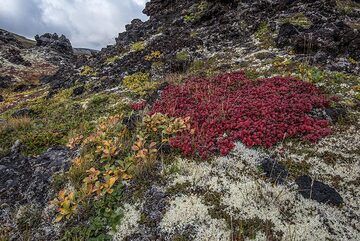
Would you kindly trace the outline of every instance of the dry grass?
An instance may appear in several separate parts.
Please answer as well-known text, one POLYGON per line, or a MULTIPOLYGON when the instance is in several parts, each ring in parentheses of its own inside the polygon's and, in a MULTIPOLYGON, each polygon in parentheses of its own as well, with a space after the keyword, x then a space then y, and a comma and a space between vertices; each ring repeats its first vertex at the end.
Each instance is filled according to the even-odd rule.
POLYGON ((27 117, 21 117, 17 118, 10 118, 7 120, 3 122, 0 122, 0 133, 12 130, 24 129, 30 126, 32 121, 31 118, 27 117))
POLYGON ((184 79, 185 79, 190 76, 189 75, 177 73, 169 73, 171 74, 167 74, 164 79, 170 84, 178 84, 182 83, 184 79))

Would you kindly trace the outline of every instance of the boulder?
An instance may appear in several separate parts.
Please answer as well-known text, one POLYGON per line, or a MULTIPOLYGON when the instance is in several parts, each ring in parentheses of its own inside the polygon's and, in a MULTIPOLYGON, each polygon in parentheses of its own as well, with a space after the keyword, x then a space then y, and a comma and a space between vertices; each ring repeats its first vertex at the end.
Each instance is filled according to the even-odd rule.
POLYGON ((9 48, 5 53, 4 57, 10 62, 17 65, 23 65, 29 67, 31 66, 31 63, 23 58, 20 53, 20 50, 12 48, 9 48))
POLYGON ((343 203, 343 199, 337 191, 333 188, 326 184, 319 181, 317 181, 313 179, 309 176, 308 175, 304 175, 299 177, 295 181, 298 186, 298 191, 304 198, 311 199, 315 200, 321 203, 330 204, 337 206, 341 205, 343 203))
POLYGON ((69 55, 73 55, 73 49, 70 40, 68 39, 63 35, 59 37, 56 33, 52 34, 50 33, 46 33, 40 36, 38 35, 35 36, 36 43, 37 41, 36 45, 42 47, 48 47, 62 54, 69 55))
POLYGON ((12 152, 7 156, 0 159, 0 202, 5 203, 11 207, 14 207, 18 204, 24 204, 35 203, 45 205, 50 199, 51 189, 50 185, 52 175, 57 172, 66 171, 70 165, 71 154, 70 150, 64 147, 57 147, 51 148, 41 155, 37 157, 29 157, 23 156, 20 152, 20 147, 19 142, 12 148, 12 152))
POLYGON ((77 96, 82 95, 85 91, 85 87, 83 86, 79 86, 75 88, 74 89, 72 93, 72 96, 77 96))
POLYGON ((3 76, 0 75, 0 89, 3 88, 7 88, 11 85, 12 79, 12 77, 7 75, 3 76))
POLYGON ((288 176, 288 172, 286 168, 282 165, 278 163, 278 162, 274 160, 269 158, 265 158, 265 159, 261 161, 261 167, 267 177, 273 182, 281 184, 285 182, 285 181, 288 176))

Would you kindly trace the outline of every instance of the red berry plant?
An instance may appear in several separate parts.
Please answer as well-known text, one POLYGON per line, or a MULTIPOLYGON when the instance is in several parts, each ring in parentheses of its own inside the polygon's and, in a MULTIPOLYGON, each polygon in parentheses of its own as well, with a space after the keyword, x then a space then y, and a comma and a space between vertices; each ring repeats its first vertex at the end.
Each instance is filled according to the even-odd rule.
POLYGON ((180 85, 170 85, 163 90, 161 97, 153 106, 151 112, 154 113, 159 112, 174 117, 190 117, 192 132, 184 132, 171 139, 171 145, 179 149, 186 155, 198 154, 201 158, 205 158, 212 154, 219 153, 226 156, 233 148, 235 141, 240 140, 248 147, 257 146, 270 147, 282 140, 289 137, 300 137, 304 140, 314 142, 331 133, 328 121, 312 117, 308 114, 315 108, 324 108, 330 104, 325 96, 312 84, 288 77, 277 77, 253 80, 246 78, 243 72, 235 72, 211 78, 190 78, 180 85))
POLYGON ((132 103, 131 106, 132 110, 139 111, 139 110, 143 110, 146 106, 146 101, 139 101, 141 102, 132 103))

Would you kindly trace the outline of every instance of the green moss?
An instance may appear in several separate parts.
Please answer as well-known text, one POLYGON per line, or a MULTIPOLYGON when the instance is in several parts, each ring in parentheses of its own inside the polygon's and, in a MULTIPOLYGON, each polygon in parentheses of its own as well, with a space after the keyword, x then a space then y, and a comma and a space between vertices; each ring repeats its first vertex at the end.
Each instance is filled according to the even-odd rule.
POLYGON ((92 67, 88 66, 84 66, 80 74, 80 76, 96 76, 97 74, 96 72, 92 67))
POLYGON ((310 171, 311 165, 310 164, 304 161, 300 162, 295 162, 291 160, 288 160, 280 162, 288 169, 288 170, 290 174, 292 177, 296 177, 309 174, 309 169, 310 171))
POLYGON ((257 30, 256 29, 255 35, 256 39, 260 42, 261 46, 265 48, 269 48, 275 45, 275 42, 273 37, 272 36, 273 32, 271 31, 270 26, 267 22, 262 22, 257 30))
POLYGON ((295 14, 282 20, 282 23, 290 23, 296 26, 299 26, 305 28, 310 28, 312 25, 312 23, 309 18, 308 18, 302 13, 299 13, 295 14))
POLYGON ((212 76, 216 74, 218 69, 217 64, 217 58, 216 56, 208 59, 196 60, 191 63, 189 70, 190 74, 195 75, 199 75, 212 76))
POLYGON ((190 193, 191 191, 192 184, 188 181, 184 183, 178 183, 175 185, 167 189, 166 193, 170 195, 176 195, 180 193, 185 193, 183 194, 190 193))
POLYGON ((105 61, 106 64, 111 64, 121 59, 121 57, 116 55, 114 56, 108 57, 105 61))
POLYGON ((139 41, 134 43, 131 45, 131 50, 137 52, 144 50, 146 46, 145 47, 145 42, 143 41, 139 41))
POLYGON ((272 36, 272 32, 268 23, 266 22, 262 22, 259 27, 255 33, 255 36, 257 40, 261 42, 262 47, 267 48, 274 46, 274 40, 272 36))
POLYGON ((235 240, 239 240, 256 239, 256 234, 260 231, 261 231, 266 234, 267 238, 267 240, 273 240, 274 236, 273 234, 273 230, 274 224, 270 223, 272 222, 268 220, 265 221, 258 218, 254 218, 252 219, 234 221, 233 227, 234 225, 235 227, 235 240))
POLYGON ((19 216, 16 220, 16 222, 17 228, 23 238, 27 237, 31 237, 33 232, 36 231, 36 230, 41 222, 41 210, 40 210, 34 206, 30 205, 26 206, 22 206, 20 214, 18 212, 18 216, 19 216))
POLYGON ((203 15, 208 7, 208 3, 207 1, 203 1, 197 4, 194 4, 190 9, 188 13, 184 16, 184 22, 187 23, 191 23, 199 20, 203 15))
POLYGON ((196 16, 193 14, 188 14, 190 15, 186 15, 184 16, 184 20, 186 23, 190 22, 194 22, 196 20, 196 16))
POLYGON ((123 80, 123 84, 130 90, 137 95, 142 96, 144 96, 148 94, 156 89, 159 83, 150 81, 150 77, 149 73, 144 73, 140 72, 132 75, 126 76, 123 80))
POLYGON ((179 61, 185 62, 190 60, 190 53, 189 55, 188 51, 182 50, 184 51, 177 52, 176 55, 176 60, 179 61))
POLYGON ((324 80, 325 76, 325 73, 316 67, 304 67, 304 68, 300 66, 300 68, 299 69, 302 76, 302 79, 312 83, 318 83, 324 80))

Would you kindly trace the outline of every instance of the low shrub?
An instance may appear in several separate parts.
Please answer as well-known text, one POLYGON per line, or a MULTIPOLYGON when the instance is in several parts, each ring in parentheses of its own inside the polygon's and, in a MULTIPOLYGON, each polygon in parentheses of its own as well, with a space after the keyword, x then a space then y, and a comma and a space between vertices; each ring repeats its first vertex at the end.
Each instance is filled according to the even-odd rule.
POLYGON ((139 72, 132 75, 126 76, 123 81, 123 84, 130 90, 136 94, 142 96, 144 96, 148 94, 152 91, 156 90, 158 83, 150 81, 150 74, 146 73, 139 72))
POLYGON ((82 136, 76 136, 70 139, 68 145, 71 148, 78 148, 81 155, 74 159, 66 178, 70 181, 72 189, 66 188, 61 190, 58 195, 52 202, 58 212, 55 221, 59 222, 65 219, 69 219, 79 213, 79 210, 84 211, 85 207, 91 208, 97 203, 96 200, 114 197, 117 199, 122 191, 123 182, 133 178, 133 173, 137 174, 146 167, 154 163, 158 157, 158 151, 162 145, 168 145, 170 139, 176 135, 190 128, 189 123, 189 118, 173 118, 163 114, 157 113, 150 116, 146 114, 139 124, 136 132, 130 132, 125 125, 123 116, 119 115, 110 116, 100 120, 94 132, 86 138, 82 136))
POLYGON ((330 133, 329 124, 327 120, 316 119, 308 114, 315 108, 324 108, 330 103, 313 84, 290 78, 277 77, 266 79, 248 80, 242 72, 226 74, 211 78, 195 78, 189 79, 180 85, 170 85, 164 89, 161 98, 154 104, 151 113, 161 112, 174 117, 190 117, 194 135, 188 131, 180 134, 170 140, 172 146, 180 149, 185 155, 199 154, 203 159, 212 154, 218 153, 225 155, 231 151, 236 140, 240 140, 249 147, 254 146, 270 147, 283 139, 290 137, 300 137, 305 140, 314 142, 330 133))

